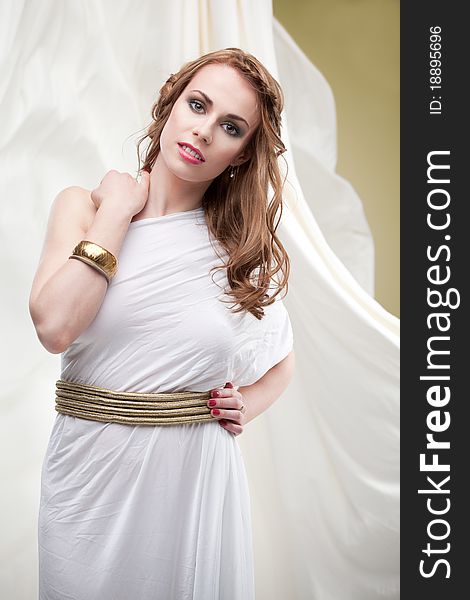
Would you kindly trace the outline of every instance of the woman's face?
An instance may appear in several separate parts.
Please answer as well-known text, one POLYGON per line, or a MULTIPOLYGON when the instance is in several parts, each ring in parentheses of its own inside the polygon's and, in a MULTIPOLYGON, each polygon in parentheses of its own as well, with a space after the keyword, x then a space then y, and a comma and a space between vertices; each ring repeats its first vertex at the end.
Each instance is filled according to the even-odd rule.
POLYGON ((230 165, 236 166, 248 158, 248 154, 244 153, 244 149, 259 123, 256 92, 237 70, 227 65, 209 64, 199 70, 176 101, 161 134, 160 141, 161 155, 168 169, 180 178, 188 181, 199 182, 213 180, 230 165), (188 155, 184 149, 184 145, 190 145, 200 155, 200 159, 188 155))

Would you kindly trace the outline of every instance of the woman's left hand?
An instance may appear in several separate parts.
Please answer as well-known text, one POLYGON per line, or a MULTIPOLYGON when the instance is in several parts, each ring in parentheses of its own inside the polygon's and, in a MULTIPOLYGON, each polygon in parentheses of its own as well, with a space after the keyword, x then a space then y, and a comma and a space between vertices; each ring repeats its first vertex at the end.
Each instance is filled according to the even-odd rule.
POLYGON ((223 388, 217 388, 211 391, 211 400, 208 401, 208 405, 211 409, 211 413, 214 418, 219 420, 221 426, 235 435, 240 435, 243 431, 243 427, 246 422, 246 406, 244 402, 242 394, 236 389, 234 389, 232 383, 228 381, 223 388))

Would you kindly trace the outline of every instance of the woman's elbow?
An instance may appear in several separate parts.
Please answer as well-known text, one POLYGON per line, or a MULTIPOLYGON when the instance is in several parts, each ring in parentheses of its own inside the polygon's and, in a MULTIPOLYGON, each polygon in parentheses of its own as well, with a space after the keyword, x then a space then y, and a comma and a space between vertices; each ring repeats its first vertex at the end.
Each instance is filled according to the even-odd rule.
POLYGON ((293 376, 295 369, 295 354, 293 348, 282 360, 273 367, 278 371, 282 373, 285 380, 289 383, 293 376))
POLYGON ((279 364, 283 364, 284 365, 293 371, 295 367, 295 355, 294 350, 293 348, 279 364))
POLYGON ((39 340, 45 349, 49 352, 53 354, 60 354, 67 348, 69 344, 59 335, 55 333, 51 333, 46 330, 41 329, 40 327, 36 327, 37 336, 39 340))
POLYGON ((53 354, 61 354, 69 345, 63 334, 43 320, 39 319, 38 315, 35 313, 34 308, 30 305, 29 311, 38 339, 44 348, 49 352, 53 354))
POLYGON ((286 360, 289 371, 289 381, 291 380, 293 376, 295 371, 296 361, 294 350, 292 349, 290 353, 288 354, 284 360, 286 360))

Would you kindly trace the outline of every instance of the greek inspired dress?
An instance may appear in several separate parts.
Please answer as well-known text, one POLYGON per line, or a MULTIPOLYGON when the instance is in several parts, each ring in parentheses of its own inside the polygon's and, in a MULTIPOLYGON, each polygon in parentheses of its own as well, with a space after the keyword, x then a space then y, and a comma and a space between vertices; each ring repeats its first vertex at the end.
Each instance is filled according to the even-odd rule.
MULTIPOLYGON (((38 532, 40 600, 246 600, 254 599, 254 574, 249 490, 243 459, 236 437, 216 422, 150 426, 100 422, 57 413, 42 466, 38 532)), ((223 293, 227 283, 225 269, 209 272, 212 267, 222 263, 213 248, 202 208, 131 222, 119 256, 119 269, 92 324, 61 355, 61 380, 93 385, 117 391, 151 392, 207 391, 231 381, 235 386, 247 386, 257 381, 292 350, 293 342, 292 326, 283 302, 279 299, 266 309, 261 321, 245 311, 235 314, 219 299, 228 297, 223 293)))

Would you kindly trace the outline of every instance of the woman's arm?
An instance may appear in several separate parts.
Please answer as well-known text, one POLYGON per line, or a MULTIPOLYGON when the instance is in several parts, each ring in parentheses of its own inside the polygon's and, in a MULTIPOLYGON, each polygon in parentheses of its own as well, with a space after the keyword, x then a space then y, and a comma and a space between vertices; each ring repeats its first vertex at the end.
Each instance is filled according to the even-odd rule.
POLYGON ((238 391, 242 394, 244 403, 246 407, 245 420, 245 424, 252 420, 271 406, 279 397, 287 387, 292 378, 295 366, 295 357, 293 349, 283 360, 274 366, 262 377, 256 382, 248 386, 239 387, 238 391))
POLYGON ((101 273, 82 261, 68 259, 75 246, 84 239, 102 246, 117 258, 133 216, 143 209, 148 199, 149 173, 143 171, 141 182, 137 182, 130 174, 111 170, 105 176, 98 187, 92 192, 73 186, 60 192, 53 203, 39 266, 32 285, 29 302, 29 310, 39 339, 46 349, 53 353, 61 353, 91 324, 102 305, 107 289, 107 282, 101 273))
POLYGON ((89 215, 91 200, 86 197, 90 194, 81 188, 71 187, 60 192, 53 203, 42 253, 30 294, 29 305, 30 314, 40 341, 47 350, 55 354, 63 352, 87 327, 95 317, 104 299, 107 289, 106 279, 94 269, 79 260, 67 260, 76 244, 84 238, 105 247, 117 257, 132 216, 103 203, 95 214, 93 222, 86 230, 86 224, 90 219, 89 215))

